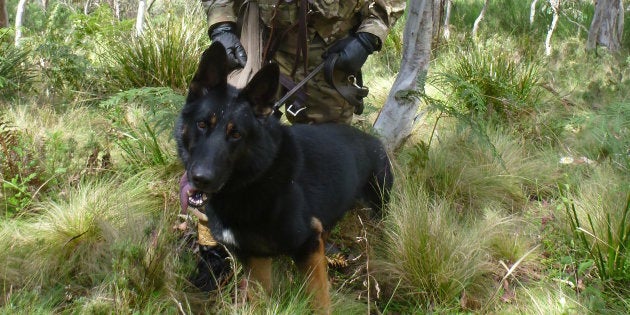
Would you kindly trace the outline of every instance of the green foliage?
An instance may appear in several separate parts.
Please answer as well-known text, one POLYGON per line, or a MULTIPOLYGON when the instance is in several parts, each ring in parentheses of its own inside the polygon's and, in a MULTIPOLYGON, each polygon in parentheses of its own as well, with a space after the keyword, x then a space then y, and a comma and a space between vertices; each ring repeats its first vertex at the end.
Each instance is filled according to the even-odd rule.
POLYGON ((14 95, 18 91, 26 90, 32 83, 34 75, 28 59, 30 52, 30 47, 26 46, 20 48, 16 48, 13 43, 7 40, 9 37, 9 29, 0 29, 0 89, 3 93, 0 93, 0 99, 7 99, 14 95))
POLYGON ((524 62, 497 46, 492 45, 488 47, 474 45, 471 47, 455 49, 449 53, 449 58, 444 58, 442 70, 431 77, 429 82, 447 96, 446 102, 447 106, 454 111, 471 116, 473 120, 490 121, 495 121, 506 124, 518 124, 527 119, 535 113, 539 97, 539 85, 542 78, 539 72, 539 65, 533 60, 524 62))
POLYGON ((118 125, 121 130, 121 136, 115 143, 122 149, 124 153, 123 157, 127 165, 136 171, 141 170, 149 166, 162 165, 167 165, 172 158, 162 146, 161 142, 158 135, 155 130, 155 126, 150 125, 147 120, 143 119, 137 124, 133 123, 124 118, 118 125))
MULTIPOLYGON (((110 82, 112 90, 147 87, 169 87, 179 92, 184 92, 197 67, 200 55, 207 41, 207 37, 203 20, 192 18, 186 15, 180 18, 170 17, 164 25, 157 25, 149 24, 141 36, 126 38, 110 42, 104 54, 102 62, 110 66, 109 73, 112 81, 110 82)), ((200 12, 194 11, 188 14, 192 16, 201 16, 200 12)))
POLYGON ((117 135, 114 141, 123 151, 123 158, 128 166, 134 170, 139 171, 149 166, 160 165, 168 165, 173 159, 170 148, 166 145, 171 141, 171 134, 178 109, 184 101, 183 97, 166 86, 165 88, 147 88, 133 89, 118 93, 101 103, 100 106, 109 112, 109 117, 114 123, 117 135), (140 105, 135 110, 131 110, 131 104, 140 105))
POLYGON ((615 102, 604 107, 594 112, 591 111, 579 113, 570 119, 566 127, 568 142, 577 153, 585 156, 592 160, 603 161, 607 160, 621 171, 626 172, 630 171, 630 104, 627 102, 615 102))
POLYGON ((5 216, 11 216, 18 213, 28 206, 30 202, 36 187, 40 184, 39 178, 41 171, 34 159, 34 153, 29 147, 25 140, 23 133, 10 124, 0 120, 0 158, 3 162, 0 167, 0 179, 2 182, 2 193, 5 197, 3 207, 5 216))
POLYGON ((26 39, 33 46, 41 76, 42 89, 49 95, 76 99, 76 92, 83 92, 95 98, 102 93, 107 82, 104 78, 105 70, 102 66, 96 63, 96 56, 101 54, 102 43, 107 38, 118 35, 122 29, 130 29, 128 23, 115 21, 111 8, 107 5, 102 5, 88 15, 78 12, 66 3, 60 2, 54 2, 42 18, 45 23, 42 27, 42 35, 26 39))
MULTIPOLYGON (((588 268, 595 261, 600 279, 604 281, 608 280, 627 281, 630 276, 630 263, 628 259, 630 255, 630 193, 627 193, 625 205, 619 209, 593 208, 594 213, 586 212, 579 215, 575 204, 569 199, 566 187, 560 186, 562 201, 569 223, 574 234, 576 246, 587 253, 590 259, 581 264, 578 268, 578 273, 588 268)), ((612 205, 618 203, 613 201, 612 205)), ((604 207, 609 206, 604 203, 604 207)))

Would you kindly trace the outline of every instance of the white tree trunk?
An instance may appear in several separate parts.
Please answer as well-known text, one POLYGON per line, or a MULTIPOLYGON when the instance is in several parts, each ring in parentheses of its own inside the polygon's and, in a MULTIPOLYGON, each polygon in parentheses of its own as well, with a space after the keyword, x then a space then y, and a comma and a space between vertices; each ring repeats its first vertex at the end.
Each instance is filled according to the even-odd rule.
POLYGON ((489 5, 489 0, 485 0, 484 3, 484 4, 480 13, 476 20, 475 20, 473 28, 472 33, 473 38, 477 38, 478 29, 481 21, 483 20, 487 11, 488 3, 489 5))
POLYGON ((624 13, 622 0, 597 0, 595 7, 595 11, 592 23, 589 32, 586 47, 589 50, 595 49, 598 44, 605 46, 611 51, 615 52, 620 50, 621 46, 621 41, 623 33, 624 17, 624 13))
POLYGON ((414 92, 423 91, 430 60, 432 31, 432 0, 417 0, 408 2, 407 11, 407 20, 403 35, 403 47, 401 69, 398 74, 386 101, 375 122, 374 127, 382 139, 388 151, 392 152, 403 144, 404 140, 408 138, 415 124, 424 113, 418 114, 419 99, 413 96, 414 92))
POLYGON ((552 51, 551 42, 552 35, 556 28, 559 17, 559 12, 560 0, 549 0, 553 13, 553 18, 546 37, 545 46, 545 54, 546 56, 550 56, 552 51))
POLYGON ((530 7, 530 26, 532 26, 534 22, 535 17, 536 5, 538 1, 539 0, 533 0, 530 7))
POLYGON ((22 32, 21 34, 22 20, 26 4, 26 0, 20 0, 17 6, 16 12, 15 31, 15 46, 19 48, 22 32))
POLYGON ((120 21, 120 1, 118 0, 113 0, 114 6, 113 4, 116 20, 119 21, 120 21))
POLYGON ((449 40, 450 36, 450 22, 452 7, 452 0, 446 0, 445 16, 444 21, 444 33, 443 35, 446 40, 449 40))
POLYGON ((143 32, 143 27, 144 17, 146 5, 146 0, 139 0, 136 20, 135 27, 135 32, 136 36, 141 36, 143 32))

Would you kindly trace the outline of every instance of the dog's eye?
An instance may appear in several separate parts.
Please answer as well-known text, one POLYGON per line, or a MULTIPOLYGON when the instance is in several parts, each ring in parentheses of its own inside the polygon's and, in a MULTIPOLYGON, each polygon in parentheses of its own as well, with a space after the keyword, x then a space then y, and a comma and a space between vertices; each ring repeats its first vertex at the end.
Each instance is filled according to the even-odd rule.
POLYGON ((240 139, 241 137, 241 136, 240 132, 236 129, 232 129, 230 135, 233 139, 240 139))
POLYGON ((206 129, 207 127, 207 125, 205 121, 201 121, 197 122, 197 127, 200 129, 206 129))

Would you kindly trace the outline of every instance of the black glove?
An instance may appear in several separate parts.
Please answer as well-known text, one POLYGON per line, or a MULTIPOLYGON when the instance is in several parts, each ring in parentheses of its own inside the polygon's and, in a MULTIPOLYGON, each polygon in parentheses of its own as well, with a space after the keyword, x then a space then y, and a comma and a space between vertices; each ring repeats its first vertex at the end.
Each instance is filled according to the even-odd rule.
POLYGON ((218 23, 212 26, 211 27, 208 32, 209 36, 213 42, 220 42, 225 47, 228 58, 229 69, 241 68, 245 66, 247 59, 247 55, 236 33, 234 23, 225 22, 223 23, 218 23))
POLYGON ((364 32, 359 32, 338 41, 331 46, 323 58, 330 59, 334 54, 338 54, 338 58, 335 64, 335 68, 350 74, 355 74, 359 72, 366 61, 368 56, 374 52, 380 50, 381 46, 380 39, 376 36, 372 34, 364 32))

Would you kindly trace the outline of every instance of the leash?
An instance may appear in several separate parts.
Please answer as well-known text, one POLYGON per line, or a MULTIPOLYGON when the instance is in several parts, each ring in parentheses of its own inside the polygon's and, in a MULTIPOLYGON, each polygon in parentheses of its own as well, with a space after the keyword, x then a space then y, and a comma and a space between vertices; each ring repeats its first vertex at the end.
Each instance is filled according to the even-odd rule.
MULTIPOLYGON (((274 104, 272 108, 272 113, 277 113, 282 105, 302 87, 318 73, 323 69, 325 65, 325 61, 314 68, 304 79, 299 82, 274 104)), ((307 109, 303 107, 294 112, 292 109, 293 105, 291 105, 285 110, 293 116, 297 116, 301 110, 307 109)))

